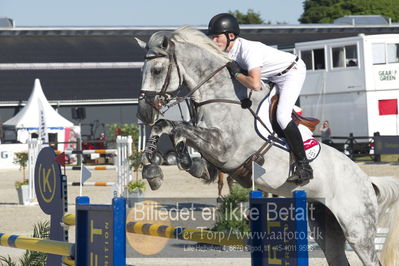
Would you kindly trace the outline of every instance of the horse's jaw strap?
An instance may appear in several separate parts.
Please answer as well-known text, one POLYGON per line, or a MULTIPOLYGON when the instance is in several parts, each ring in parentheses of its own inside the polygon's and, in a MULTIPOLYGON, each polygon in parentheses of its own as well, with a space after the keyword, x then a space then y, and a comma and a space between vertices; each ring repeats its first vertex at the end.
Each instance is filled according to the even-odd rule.
POLYGON ((180 72, 177 62, 175 54, 175 46, 174 42, 170 41, 169 44, 169 63, 167 72, 164 83, 160 92, 160 95, 165 95, 170 83, 171 77, 172 67, 174 63, 176 66, 179 78, 179 87, 181 82, 180 79, 180 72))

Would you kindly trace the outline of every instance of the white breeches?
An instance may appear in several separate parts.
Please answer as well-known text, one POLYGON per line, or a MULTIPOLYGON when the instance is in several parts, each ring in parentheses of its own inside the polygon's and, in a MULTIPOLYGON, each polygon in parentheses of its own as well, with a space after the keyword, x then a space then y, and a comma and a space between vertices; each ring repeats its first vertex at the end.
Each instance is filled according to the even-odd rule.
POLYGON ((301 91, 305 79, 306 73, 306 67, 303 61, 300 58, 297 63, 284 75, 273 77, 269 79, 276 84, 278 90, 279 96, 279 102, 277 108, 277 121, 281 128, 284 130, 292 119, 291 117, 292 111, 301 91))

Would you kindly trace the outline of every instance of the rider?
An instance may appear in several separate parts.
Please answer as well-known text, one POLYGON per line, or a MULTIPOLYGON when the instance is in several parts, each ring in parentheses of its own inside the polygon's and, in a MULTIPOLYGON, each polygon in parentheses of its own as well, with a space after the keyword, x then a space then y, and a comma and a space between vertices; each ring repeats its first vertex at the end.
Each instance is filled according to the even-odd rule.
MULTIPOLYGON (((304 62, 293 54, 275 49, 259 42, 251 41, 239 37, 240 30, 238 22, 236 18, 230 14, 226 13, 222 13, 213 17, 210 21, 208 27, 208 34, 218 47, 224 50, 232 60, 226 65, 232 77, 236 78, 241 84, 250 89, 257 91, 262 89, 262 81, 267 79, 276 84, 280 98, 277 108, 277 121, 284 133, 288 144, 295 156, 296 160, 296 165, 292 175, 286 181, 300 183, 313 178, 313 171, 307 159, 301 135, 297 125, 292 121, 291 114, 296 101, 298 99, 306 74, 306 68, 304 62)), ((250 108, 250 101, 247 101, 246 107, 250 108)))

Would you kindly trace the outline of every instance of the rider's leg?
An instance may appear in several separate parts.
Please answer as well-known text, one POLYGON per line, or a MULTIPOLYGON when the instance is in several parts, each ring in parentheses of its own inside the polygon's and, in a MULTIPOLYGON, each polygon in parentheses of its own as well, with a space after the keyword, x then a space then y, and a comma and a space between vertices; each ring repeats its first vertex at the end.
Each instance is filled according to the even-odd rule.
POLYGON ((292 176, 289 177, 287 181, 294 182, 299 182, 311 179, 313 178, 313 171, 309 163, 304 149, 303 142, 299 129, 293 121, 290 121, 286 128, 283 130, 286 137, 287 142, 294 154, 295 155, 296 165, 292 176))
POLYGON ((305 78, 306 70, 302 61, 299 60, 297 65, 286 74, 281 76, 276 80, 279 88, 280 99, 277 108, 277 121, 284 133, 288 144, 295 156, 296 162, 296 166, 293 175, 287 181, 295 182, 307 180, 313 178, 313 172, 307 159, 303 144, 303 141, 299 130, 296 124, 292 121, 291 114, 296 101, 298 98, 305 78))

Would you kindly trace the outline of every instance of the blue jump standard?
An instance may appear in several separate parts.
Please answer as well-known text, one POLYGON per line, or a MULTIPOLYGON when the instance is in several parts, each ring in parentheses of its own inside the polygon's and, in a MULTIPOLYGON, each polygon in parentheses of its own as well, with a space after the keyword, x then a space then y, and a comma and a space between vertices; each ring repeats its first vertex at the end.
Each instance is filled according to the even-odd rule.
POLYGON ((250 209, 253 214, 255 209, 259 215, 250 218, 250 226, 252 237, 251 250, 252 265, 256 266, 275 265, 289 265, 308 266, 307 216, 306 195, 305 191, 295 191, 292 198, 264 198, 261 191, 250 191, 250 209), (289 210, 295 210, 291 214, 289 210))

